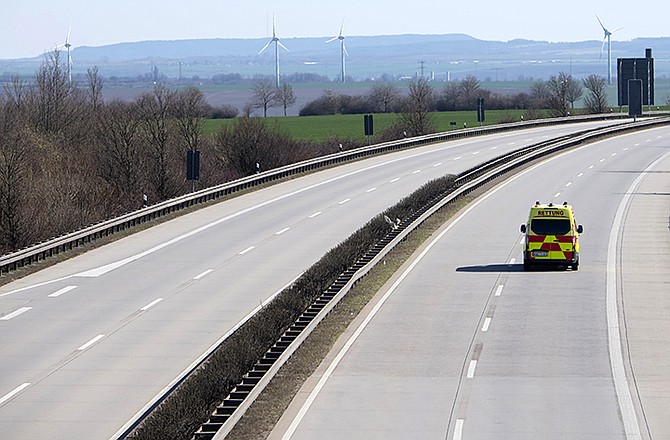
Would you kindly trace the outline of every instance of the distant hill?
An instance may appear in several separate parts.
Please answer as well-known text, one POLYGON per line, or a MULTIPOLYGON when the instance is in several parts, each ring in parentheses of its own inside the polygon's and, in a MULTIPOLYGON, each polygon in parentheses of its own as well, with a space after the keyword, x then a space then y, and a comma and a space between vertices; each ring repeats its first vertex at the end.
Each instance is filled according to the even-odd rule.
MULTIPOLYGON (((514 81, 520 79, 544 79, 561 71, 571 72, 577 78, 593 73, 606 76, 606 53, 601 54, 601 41, 595 40, 576 42, 556 43, 518 39, 505 42, 480 40, 463 34, 427 35, 350 36, 345 41, 349 54, 346 73, 355 79, 377 78, 384 74, 396 77, 408 77, 417 74, 423 68, 425 74, 439 80, 458 79, 471 74, 483 80, 514 81)), ((272 75, 274 71, 274 51, 269 49, 259 57, 258 52, 270 39, 211 39, 133 42, 96 47, 75 47, 72 51, 74 74, 84 74, 87 68, 97 65, 104 76, 134 77, 147 74, 155 67, 168 78, 177 78, 180 64, 183 77, 209 78, 220 73, 238 73, 246 77, 257 75, 272 75)), ((328 37, 318 38, 285 38, 281 41, 291 52, 280 50, 281 71, 284 75, 299 72, 315 73, 335 79, 340 73, 339 43, 324 44, 328 37)), ((646 48, 652 48, 656 62, 656 78, 670 78, 670 38, 640 38, 629 41, 612 43, 614 61, 618 57, 643 57, 646 48)), ((0 77, 16 74, 30 75, 38 68, 43 57, 14 60, 0 60, 0 77)))

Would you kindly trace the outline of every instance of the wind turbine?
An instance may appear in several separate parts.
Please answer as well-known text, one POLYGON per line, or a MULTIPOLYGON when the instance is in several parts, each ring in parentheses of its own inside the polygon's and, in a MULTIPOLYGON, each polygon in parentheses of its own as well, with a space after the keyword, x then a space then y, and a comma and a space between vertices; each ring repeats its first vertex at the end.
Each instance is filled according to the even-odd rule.
POLYGON ((341 51, 341 71, 342 75, 341 80, 343 84, 346 78, 345 63, 345 56, 349 56, 344 43, 345 38, 343 34, 343 27, 344 21, 343 19, 339 34, 339 35, 325 42, 328 43, 338 40, 340 41, 341 51))
POLYGON ((275 65, 276 83, 276 87, 279 88, 280 77, 279 68, 279 47, 281 46, 284 50, 289 51, 280 41, 279 37, 277 37, 276 33, 276 29, 274 17, 273 18, 273 35, 271 40, 259 51, 258 55, 260 55, 273 43, 275 43, 275 65))
POLYGON ((604 36, 603 43, 601 49, 600 57, 602 58, 602 53, 606 43, 607 45, 608 67, 608 84, 611 85, 612 83, 612 74, 611 51, 611 35, 622 28, 617 29, 613 31, 609 31, 603 24, 596 13, 596 17, 604 32, 604 36))
POLYGON ((56 46, 56 50, 62 47, 65 47, 67 52, 67 75, 68 83, 71 84, 72 82, 72 62, 70 50, 72 46, 70 42, 71 26, 70 27, 64 44, 56 46))

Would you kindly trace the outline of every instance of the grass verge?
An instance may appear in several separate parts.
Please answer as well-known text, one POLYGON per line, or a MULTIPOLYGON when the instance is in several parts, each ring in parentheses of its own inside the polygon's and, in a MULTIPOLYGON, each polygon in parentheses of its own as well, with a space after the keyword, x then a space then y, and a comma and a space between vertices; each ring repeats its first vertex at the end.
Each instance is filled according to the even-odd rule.
POLYGON ((446 222, 471 201, 473 197, 466 197, 446 206, 428 219, 388 254, 383 263, 376 266, 351 290, 309 336, 303 344, 280 370, 226 438, 232 440, 255 440, 266 439, 303 384, 313 373, 329 352, 337 340, 373 297, 414 253, 446 222))

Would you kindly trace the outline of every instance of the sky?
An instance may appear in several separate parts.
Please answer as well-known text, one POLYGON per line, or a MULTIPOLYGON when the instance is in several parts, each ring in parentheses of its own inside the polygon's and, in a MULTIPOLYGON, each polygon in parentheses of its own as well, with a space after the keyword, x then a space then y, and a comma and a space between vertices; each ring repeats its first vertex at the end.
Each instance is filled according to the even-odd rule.
POLYGON ((433 0, 130 0, 2 0, 0 11, 0 59, 40 56, 64 42, 71 27, 70 41, 73 46, 99 46, 118 43, 148 40, 173 40, 203 38, 257 38, 270 36, 272 32, 272 17, 275 16, 278 37, 285 39, 295 37, 331 37, 337 35, 344 20, 344 36, 465 33, 479 39, 506 41, 518 38, 557 42, 566 41, 603 40, 604 34, 596 18, 596 12, 609 31, 617 30, 612 37, 613 41, 625 41, 640 37, 670 37, 670 3, 666 0, 651 0, 633 3, 641 8, 624 7, 616 1, 563 0, 559 2, 481 0, 475 1, 433 0))

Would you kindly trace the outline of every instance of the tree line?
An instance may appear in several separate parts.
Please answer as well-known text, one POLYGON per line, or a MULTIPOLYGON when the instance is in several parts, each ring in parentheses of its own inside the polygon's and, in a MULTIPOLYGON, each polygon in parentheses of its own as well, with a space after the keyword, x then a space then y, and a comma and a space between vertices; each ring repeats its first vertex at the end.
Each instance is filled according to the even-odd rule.
POLYGON ((335 151, 338 147, 296 141, 272 127, 267 126, 262 119, 244 117, 212 136, 203 136, 204 118, 211 116, 212 109, 198 89, 190 87, 174 91, 159 83, 149 92, 145 92, 132 101, 104 100, 102 94, 104 83, 96 68, 89 69, 84 84, 70 83, 59 51, 46 54, 45 60, 30 84, 16 76, 3 84, 4 93, 0 93, 0 252, 6 253, 142 207, 146 199, 150 205, 192 191, 192 182, 186 180, 186 157, 188 149, 201 152, 201 169, 198 187, 207 187, 264 170, 335 151))

